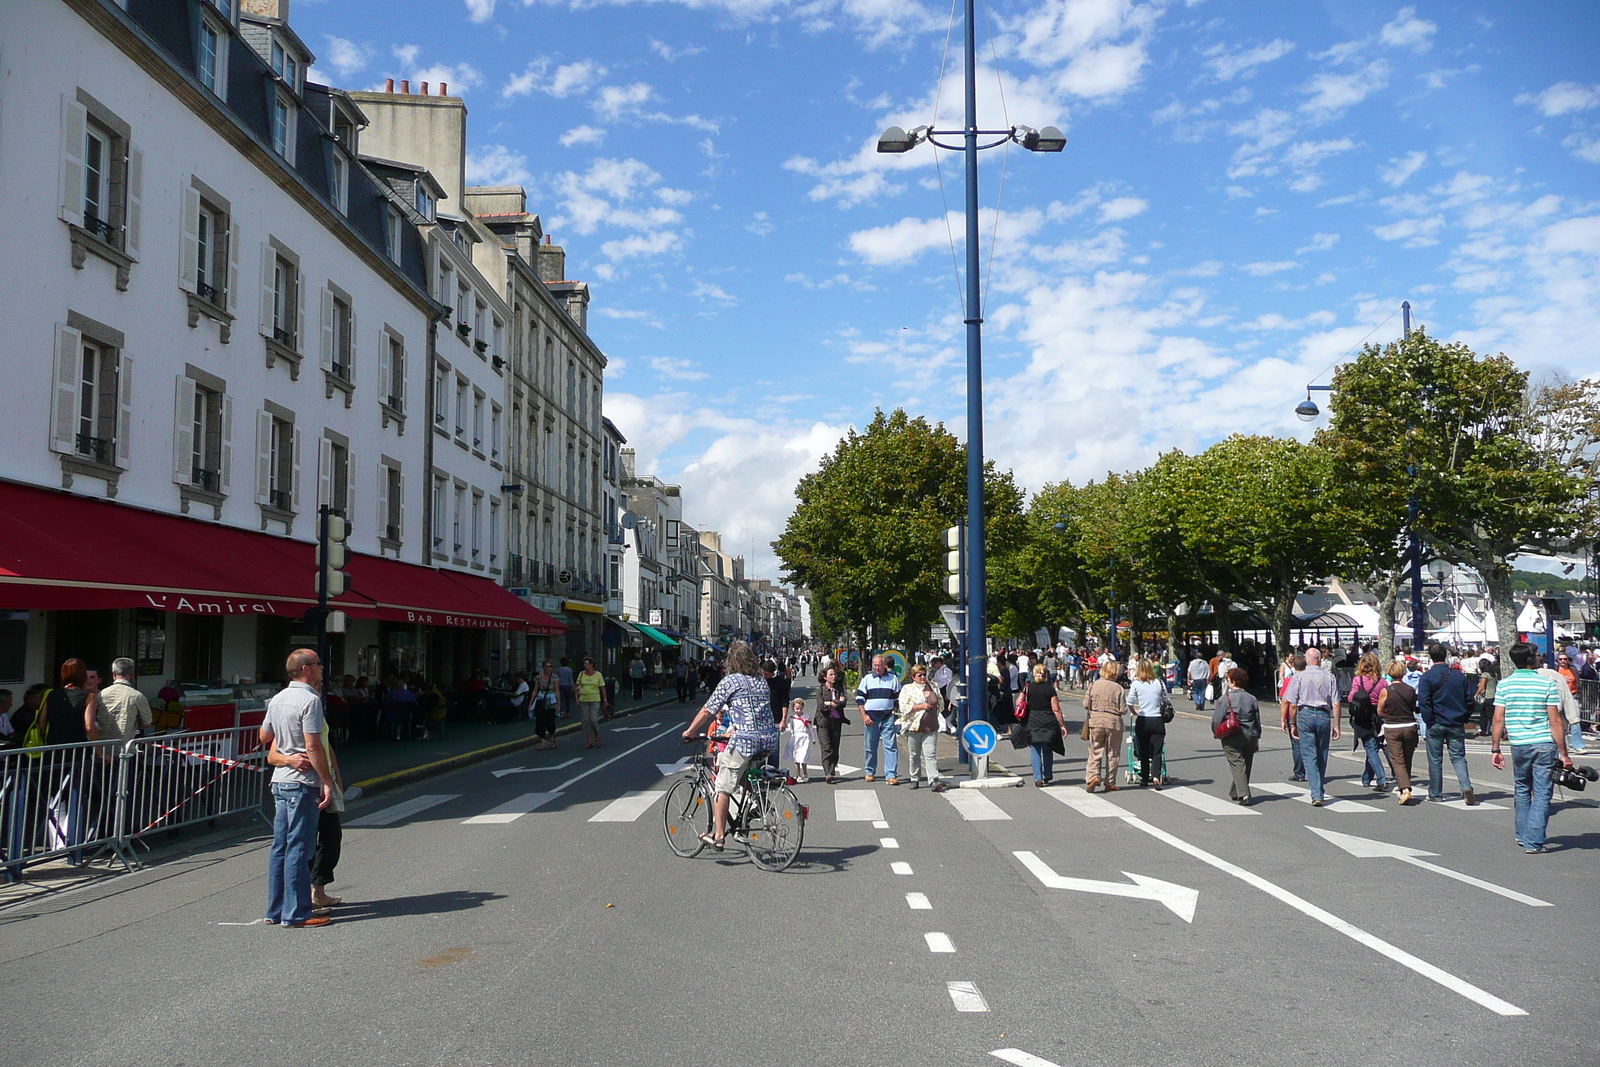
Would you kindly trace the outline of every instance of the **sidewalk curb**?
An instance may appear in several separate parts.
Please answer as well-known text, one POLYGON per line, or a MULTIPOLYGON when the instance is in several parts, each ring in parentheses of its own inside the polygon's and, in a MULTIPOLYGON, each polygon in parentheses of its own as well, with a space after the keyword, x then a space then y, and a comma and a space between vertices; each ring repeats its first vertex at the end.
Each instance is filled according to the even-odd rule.
MULTIPOLYGON (((419 781, 476 763, 485 761, 532 746, 540 740, 536 734, 500 743, 440 760, 396 771, 354 783, 347 792, 347 800, 361 800, 377 793, 419 781)), ((624 718, 652 709, 677 702, 675 695, 640 705, 612 717, 624 718)), ((557 728, 556 736, 578 732, 582 723, 572 722, 557 728)))

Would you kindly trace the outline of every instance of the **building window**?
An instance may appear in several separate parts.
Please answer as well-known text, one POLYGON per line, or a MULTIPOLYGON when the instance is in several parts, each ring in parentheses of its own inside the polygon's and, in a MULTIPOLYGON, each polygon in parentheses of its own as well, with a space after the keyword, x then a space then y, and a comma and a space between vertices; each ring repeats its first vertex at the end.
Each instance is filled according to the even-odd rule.
POLYGON ((501 504, 496 500, 491 499, 489 506, 488 546, 489 556, 489 567, 494 568, 500 568, 501 542, 501 504))
POLYGON ((450 373, 448 365, 440 364, 437 370, 434 385, 434 424, 439 430, 448 432, 449 407, 449 391, 450 373))
POLYGON ((322 368, 346 387, 354 382, 353 367, 355 354, 356 317, 350 296, 341 289, 331 284, 323 290, 322 299, 322 368))
POLYGON ((502 415, 501 408, 497 405, 492 405, 490 416, 490 432, 489 436, 490 448, 489 458, 492 462, 499 463, 501 458, 501 431, 502 415))
POLYGON ((503 334, 504 328, 503 323, 496 317, 492 322, 489 353, 492 358, 497 360, 503 357, 503 334))
POLYGON ((610 577, 609 588, 611 597, 617 597, 621 595, 621 570, 619 557, 613 555, 609 557, 610 563, 610 577))
POLYGON ((257 442, 258 446, 258 502, 281 512, 292 513, 297 509, 300 462, 300 430, 282 412, 270 408, 259 413, 257 442))
POLYGON ((460 559, 465 548, 466 524, 468 520, 466 515, 467 503, 467 488, 463 485, 456 485, 454 495, 454 504, 452 514, 452 533, 453 557, 460 559))
POLYGON ((485 395, 475 390, 473 398, 472 419, 472 438, 471 443, 473 450, 481 452, 483 444, 485 420, 484 416, 485 408, 485 395))
POLYGON ((319 442, 319 503, 348 518, 352 510, 352 486, 350 476, 350 455, 347 443, 342 439, 335 439, 325 436, 319 442))
POLYGON ((677 548, 679 545, 679 539, 680 521, 669 519, 666 522, 666 544, 668 548, 677 548))
POLYGON ((566 452, 565 490, 567 497, 576 498, 576 454, 575 447, 569 443, 566 452))
POLYGON ((577 378, 575 362, 569 360, 567 369, 566 392, 566 410, 569 418, 575 417, 577 408, 576 396, 577 378))
POLYGON ((385 253, 392 262, 399 263, 401 259, 401 251, 402 221, 399 211, 392 207, 386 208, 385 231, 385 253))
POLYGON ((451 310, 451 302, 457 292, 453 280, 453 269, 447 264, 441 263, 439 270, 439 285, 438 298, 442 304, 446 304, 446 311, 451 310))
POLYGON ((294 152, 298 109, 288 92, 281 90, 272 95, 272 105, 271 128, 273 148, 290 167, 294 166, 294 152))
POLYGON ((447 481, 443 478, 436 478, 433 485, 432 506, 432 540, 435 553, 442 554, 445 546, 447 481))
POLYGON ((264 247, 262 264, 263 276, 262 296, 263 304, 262 334, 296 353, 301 349, 300 325, 302 282, 297 261, 273 242, 269 240, 264 247))
POLYGON ((226 493, 228 489, 232 427, 232 400, 208 380, 203 383, 186 374, 177 376, 174 463, 174 482, 213 493, 226 493))
POLYGON ((198 48, 196 72, 201 84, 219 98, 226 98, 228 46, 229 33, 211 18, 202 16, 199 21, 198 48))
POLYGON ((79 455, 107 465, 112 463, 115 433, 116 390, 116 353, 111 347, 85 339, 81 344, 81 356, 78 362, 77 399, 74 432, 74 450, 79 455))
POLYGON ((428 191, 422 181, 418 180, 415 186, 415 208, 419 215, 427 221, 434 221, 435 201, 428 191))
POLYGON ((473 332, 478 350, 481 356, 487 352, 490 336, 485 326, 486 318, 486 305, 481 302, 475 302, 473 318, 473 332))
POLYGON ((458 286, 456 302, 457 331, 463 340, 469 340, 470 326, 469 318, 471 309, 473 303, 470 288, 465 284, 458 286))
POLYGON ((454 435, 458 442, 465 443, 467 426, 469 417, 470 389, 468 381, 463 377, 458 376, 456 380, 456 397, 454 435))
POLYGON ((234 9, 235 5, 233 0, 211 0, 212 4, 220 15, 231 24, 233 19, 234 9))
POLYGON ((471 563, 478 564, 482 562, 483 537, 483 515, 484 495, 479 492, 473 492, 471 506, 471 563))
POLYGON ((334 207, 342 214, 348 214, 348 184, 349 164, 344 152, 336 148, 332 153, 331 197, 334 207))
POLYGON ((402 339, 392 333, 384 332, 382 360, 380 370, 380 392, 382 402, 397 413, 404 413, 407 376, 404 345, 402 339))
POLYGON ((378 517, 380 538, 397 544, 403 541, 404 478, 401 469, 388 463, 381 463, 378 468, 378 517))
POLYGON ((185 245, 184 283, 194 294, 216 308, 229 308, 233 298, 229 285, 235 252, 231 245, 231 220, 227 206, 217 203, 191 185, 184 188, 186 207, 184 223, 187 230, 185 245))

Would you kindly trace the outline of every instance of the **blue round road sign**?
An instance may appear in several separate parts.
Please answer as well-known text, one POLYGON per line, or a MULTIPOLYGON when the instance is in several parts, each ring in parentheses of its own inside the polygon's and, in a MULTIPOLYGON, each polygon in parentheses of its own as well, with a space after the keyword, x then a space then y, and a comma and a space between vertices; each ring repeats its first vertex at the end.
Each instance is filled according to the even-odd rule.
POLYGON ((971 722, 963 729, 962 737, 970 754, 977 756, 985 756, 994 750, 998 742, 998 736, 994 727, 988 722, 979 720, 971 722))

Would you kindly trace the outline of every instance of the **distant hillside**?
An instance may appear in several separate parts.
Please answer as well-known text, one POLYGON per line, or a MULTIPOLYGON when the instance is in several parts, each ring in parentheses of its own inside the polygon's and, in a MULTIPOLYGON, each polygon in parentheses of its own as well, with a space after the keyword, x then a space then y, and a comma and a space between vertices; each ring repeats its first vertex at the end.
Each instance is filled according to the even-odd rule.
POLYGON ((1529 593, 1541 590, 1552 593, 1563 592, 1582 592, 1586 590, 1586 582, 1574 576, 1565 576, 1550 573, 1517 569, 1512 572, 1512 588, 1519 593, 1529 593))

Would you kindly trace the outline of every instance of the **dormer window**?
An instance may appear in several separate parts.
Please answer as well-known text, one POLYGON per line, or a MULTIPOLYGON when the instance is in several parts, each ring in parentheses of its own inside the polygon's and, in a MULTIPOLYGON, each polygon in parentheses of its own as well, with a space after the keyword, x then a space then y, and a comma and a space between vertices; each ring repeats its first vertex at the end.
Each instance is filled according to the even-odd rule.
POLYGON ((270 63, 274 73, 285 81, 292 91, 299 94, 300 88, 299 78, 301 67, 295 56, 278 40, 274 39, 271 44, 270 63))
POLYGON ((423 182, 419 180, 416 184, 415 205, 418 214, 427 221, 434 221, 435 201, 426 188, 423 182))
POLYGON ((213 5, 220 14, 232 24, 235 4, 233 0, 212 0, 213 5))

